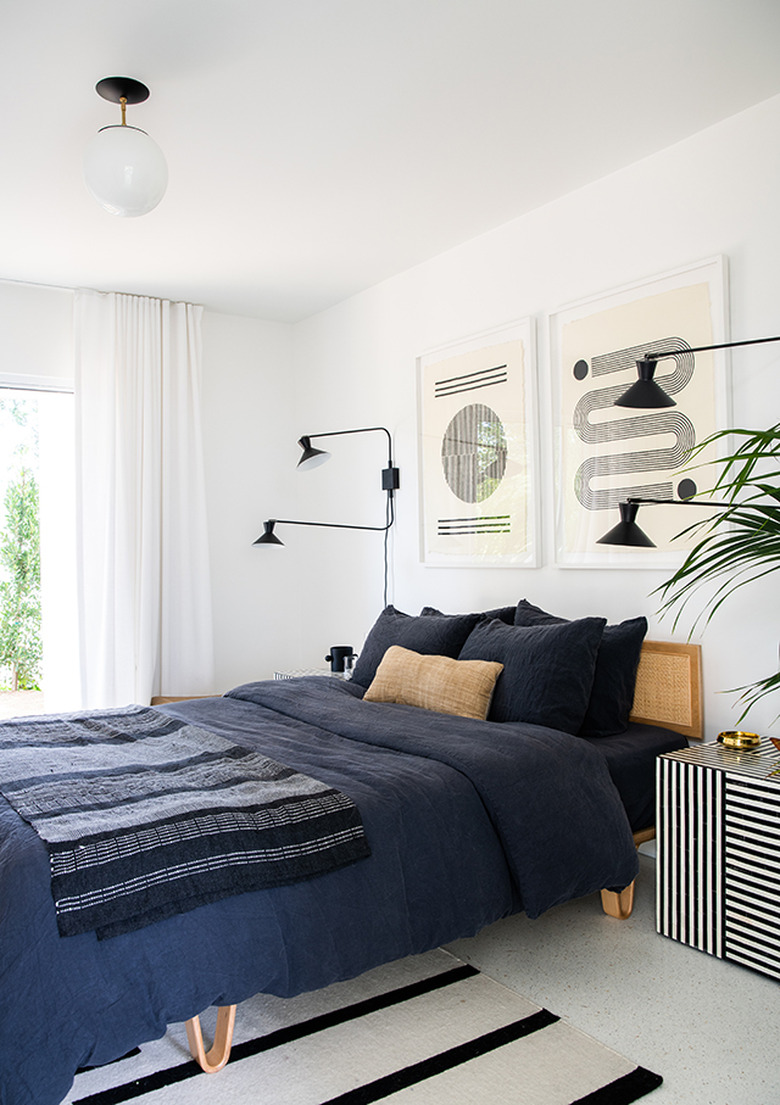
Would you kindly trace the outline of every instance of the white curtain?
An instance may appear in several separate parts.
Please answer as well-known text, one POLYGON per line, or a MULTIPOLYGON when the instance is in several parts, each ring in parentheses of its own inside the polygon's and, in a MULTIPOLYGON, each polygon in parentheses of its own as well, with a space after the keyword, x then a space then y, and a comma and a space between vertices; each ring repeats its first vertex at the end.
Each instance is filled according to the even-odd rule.
POLYGON ((149 702, 151 695, 210 693, 213 670, 213 641, 200 415, 201 307, 144 297, 79 291, 75 302, 78 602, 82 706, 94 708, 149 702))

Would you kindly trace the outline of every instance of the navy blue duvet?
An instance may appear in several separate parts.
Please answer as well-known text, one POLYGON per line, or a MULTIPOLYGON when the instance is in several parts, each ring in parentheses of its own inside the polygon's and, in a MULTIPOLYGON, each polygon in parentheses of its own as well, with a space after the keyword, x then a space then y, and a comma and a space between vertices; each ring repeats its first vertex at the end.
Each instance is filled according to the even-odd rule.
POLYGON ((160 708, 229 737, 338 788, 358 803, 372 855, 336 872, 291 885, 238 895, 101 942, 92 933, 60 938, 54 913, 45 848, 30 827, 0 798, 0 1102, 4 1105, 60 1105, 79 1066, 104 1063, 214 1004, 235 1004, 260 991, 286 997, 356 975, 379 964, 473 934, 496 919, 522 909, 534 917, 553 905, 604 888, 621 889, 637 875, 637 859, 628 820, 602 755, 584 740, 538 726, 479 722, 398 706, 362 702, 360 688, 336 680, 314 678, 243 685, 225 697, 171 704, 160 708))

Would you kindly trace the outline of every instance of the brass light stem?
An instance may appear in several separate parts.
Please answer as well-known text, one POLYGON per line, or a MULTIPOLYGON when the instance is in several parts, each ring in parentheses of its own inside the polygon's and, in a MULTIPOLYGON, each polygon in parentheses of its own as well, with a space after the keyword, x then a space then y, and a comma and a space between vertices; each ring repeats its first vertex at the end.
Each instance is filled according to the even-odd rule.
POLYGON ((121 125, 126 127, 126 113, 127 99, 124 95, 120 97, 121 113, 121 125))

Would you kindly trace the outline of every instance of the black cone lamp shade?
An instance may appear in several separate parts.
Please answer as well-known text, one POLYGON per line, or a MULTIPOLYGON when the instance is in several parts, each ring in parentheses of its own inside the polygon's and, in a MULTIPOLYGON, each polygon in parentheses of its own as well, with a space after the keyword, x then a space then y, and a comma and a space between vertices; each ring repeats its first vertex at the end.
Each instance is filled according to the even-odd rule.
POLYGON ((621 407, 645 409, 658 409, 677 405, 674 401, 653 378, 656 361, 682 354, 690 354, 780 341, 780 336, 721 343, 700 347, 690 347, 673 351, 648 353, 636 362, 639 379, 612 404, 621 407))
POLYGON ((324 463, 330 458, 331 454, 326 451, 318 449, 311 445, 310 437, 303 436, 299 439, 298 443, 302 450, 302 454, 298 462, 297 468, 308 470, 315 468, 324 463))
POLYGON ((691 497, 675 499, 660 499, 632 497, 618 504, 621 521, 596 542, 600 544, 635 547, 657 547, 636 523, 636 516, 640 504, 667 506, 694 506, 728 510, 733 504, 709 500, 698 500, 691 497))
POLYGON ((280 545, 284 544, 274 533, 275 520, 269 520, 264 523, 264 531, 262 535, 252 543, 256 545, 271 544, 280 545))
POLYGON ((639 378, 619 399, 615 400, 614 405, 624 407, 650 409, 657 409, 676 406, 675 402, 654 379, 656 360, 652 358, 644 358, 636 362, 639 378))
POLYGON ((596 542, 600 544, 622 546, 654 548, 655 544, 644 532, 635 521, 639 506, 637 502, 627 501, 619 503, 620 522, 596 542))

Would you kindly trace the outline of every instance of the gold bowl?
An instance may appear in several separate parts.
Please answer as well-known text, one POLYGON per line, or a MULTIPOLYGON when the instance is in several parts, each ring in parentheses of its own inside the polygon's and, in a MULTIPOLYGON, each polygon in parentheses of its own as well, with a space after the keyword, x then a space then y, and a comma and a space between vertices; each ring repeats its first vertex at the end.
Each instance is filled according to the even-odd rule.
POLYGON ((758 734, 742 731, 725 731, 718 734, 717 741, 722 744, 727 748, 738 750, 749 750, 757 748, 760 744, 761 738, 758 734))

